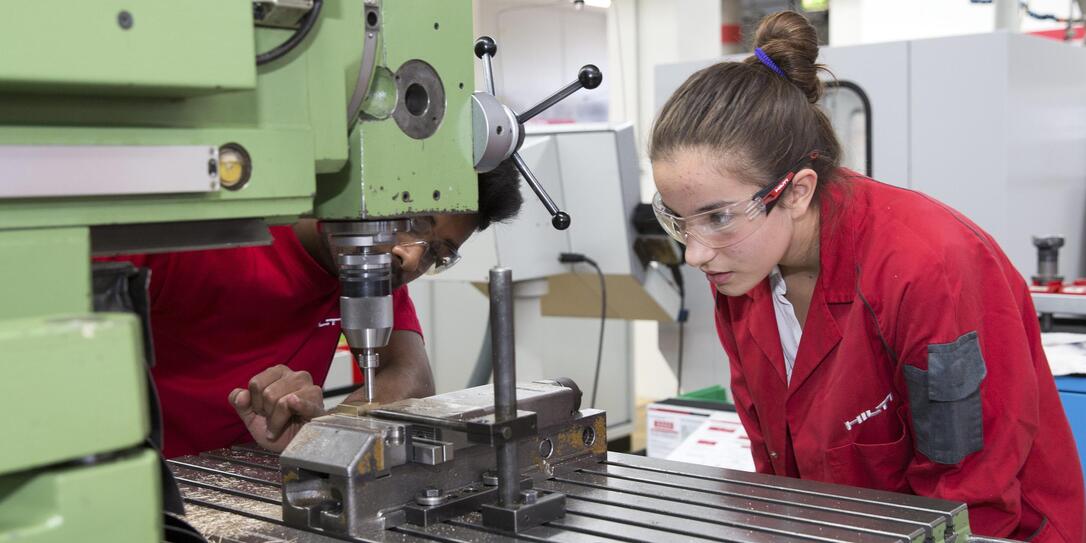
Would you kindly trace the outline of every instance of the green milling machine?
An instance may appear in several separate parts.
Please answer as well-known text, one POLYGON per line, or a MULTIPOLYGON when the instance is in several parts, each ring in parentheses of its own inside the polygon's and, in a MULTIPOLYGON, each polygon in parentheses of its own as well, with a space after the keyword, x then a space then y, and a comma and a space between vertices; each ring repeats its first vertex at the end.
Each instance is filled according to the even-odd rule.
MULTIPOLYGON (((441 212, 473 212, 477 205, 477 176, 515 154, 522 141, 523 122, 579 88, 599 86, 599 70, 586 66, 578 80, 521 117, 494 99, 490 59, 497 49, 490 38, 473 39, 471 0, 37 0, 6 5, 0 40, 0 208, 0 403, 5 409, 0 456, 0 541, 159 541, 162 536, 162 463, 149 441, 157 412, 149 383, 143 322, 131 313, 93 311, 92 257, 270 243, 266 225, 315 216, 338 253, 342 281, 354 283, 356 297, 341 296, 344 330, 363 370, 370 374, 379 362, 371 349, 384 344, 391 326, 387 244, 409 224, 402 218, 441 212), (474 92, 476 56, 483 60, 489 92, 474 92)), ((520 170, 563 228, 569 223, 527 170, 520 170)))

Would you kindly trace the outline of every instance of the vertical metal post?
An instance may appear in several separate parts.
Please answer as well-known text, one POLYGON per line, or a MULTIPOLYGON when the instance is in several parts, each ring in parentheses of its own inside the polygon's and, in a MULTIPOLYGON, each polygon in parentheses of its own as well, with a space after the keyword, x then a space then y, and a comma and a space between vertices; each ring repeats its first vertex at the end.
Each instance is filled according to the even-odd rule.
MULTIPOLYGON (((491 340, 492 344, 496 420, 500 421, 515 418, 517 413, 512 282, 512 271, 506 268, 495 268, 490 271, 489 279, 491 340)), ((497 458, 500 504, 504 507, 512 507, 516 506, 520 483, 517 444, 513 442, 500 443, 497 449, 497 458)))

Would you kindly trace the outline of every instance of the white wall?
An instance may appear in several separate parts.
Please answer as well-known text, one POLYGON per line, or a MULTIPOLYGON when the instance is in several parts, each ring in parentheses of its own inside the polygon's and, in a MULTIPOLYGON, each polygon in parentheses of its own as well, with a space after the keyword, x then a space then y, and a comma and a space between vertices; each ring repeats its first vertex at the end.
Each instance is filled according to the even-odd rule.
MULTIPOLYGON (((966 0, 833 0, 830 5, 830 45, 835 46, 906 40, 991 32, 996 29, 996 7, 992 4, 973 4, 966 0)), ((1064 17, 1068 16, 1070 3, 1066 0, 1030 0, 1030 7, 1036 13, 1049 13, 1064 17)), ((1024 13, 1019 13, 1020 29, 1024 32, 1061 28, 1060 24, 1028 18, 1024 13)), ((1076 7, 1075 16, 1079 15, 1076 7)))
MULTIPOLYGON (((574 80, 580 67, 585 64, 596 64, 604 74, 604 82, 599 89, 578 92, 539 118, 551 120, 608 121, 612 82, 623 82, 610 67, 608 10, 588 8, 574 11, 568 1, 475 0, 475 34, 492 36, 498 45, 495 67, 497 95, 516 111, 523 111, 552 92, 574 80)), ((488 307, 486 297, 465 282, 420 281, 410 287, 419 312, 439 392, 458 389, 465 386, 482 341, 488 307)), ((517 336, 528 334, 552 343, 545 353, 550 358, 584 362, 577 367, 585 372, 567 372, 589 393, 595 361, 598 328, 596 319, 536 318, 530 327, 525 325, 529 319, 518 320, 517 336)), ((629 377, 623 377, 618 368, 627 368, 630 360, 644 357, 633 353, 633 326, 625 321, 609 320, 605 339, 603 382, 600 387, 600 405, 606 405, 629 397, 629 377)), ((542 210, 537 199, 530 195, 525 202, 530 215, 542 210)), ((482 89, 481 69, 477 65, 476 88, 482 89)), ((628 419, 632 414, 627 410, 609 410, 628 419)), ((555 193, 556 202, 563 204, 561 194, 555 193)), ((623 421, 609 418, 609 426, 623 421)), ((509 226, 495 225, 494 232, 509 226)), ((642 382, 658 382, 655 376, 642 382)), ((536 170, 541 177, 547 174, 544 170, 536 170)))
MULTIPOLYGON (((637 131, 643 152, 657 110, 654 80, 655 67, 660 64, 717 58, 720 54, 720 0, 614 0, 608 14, 608 45, 611 57, 611 120, 633 122, 637 131)), ((648 202, 653 192, 650 165, 642 154, 643 184, 643 199, 648 202)))
MULTIPOLYGON (((524 111, 554 91, 576 79, 579 68, 586 64, 596 64, 605 74, 603 85, 594 91, 580 91, 541 115, 537 119, 588 122, 608 121, 608 101, 610 84, 607 48, 607 15, 605 10, 593 8, 574 10, 568 0, 475 0, 475 32, 477 36, 489 35, 498 43, 498 52, 494 62, 496 91, 499 97, 516 112, 524 111)), ((477 67, 477 88, 482 90, 481 68, 477 67)))
MULTIPOLYGON (((611 71, 604 76, 611 79, 611 120, 633 122, 638 135, 642 175, 642 201, 649 201, 654 191, 646 145, 657 110, 655 90, 655 68, 658 64, 719 57, 720 51, 720 0, 614 0, 608 12, 608 43, 611 71)), ((675 350, 673 346, 659 344, 659 328, 656 322, 632 322, 634 343, 636 395, 640 398, 665 398, 674 395, 677 388, 676 376, 661 352, 661 348, 675 350)), ((726 372, 708 379, 697 379, 698 385, 726 384, 726 372)), ((725 361, 722 350, 719 365, 723 369, 725 361)), ((685 379, 686 384, 693 384, 695 380, 685 379)), ((706 366, 705 360, 699 366, 706 366)))

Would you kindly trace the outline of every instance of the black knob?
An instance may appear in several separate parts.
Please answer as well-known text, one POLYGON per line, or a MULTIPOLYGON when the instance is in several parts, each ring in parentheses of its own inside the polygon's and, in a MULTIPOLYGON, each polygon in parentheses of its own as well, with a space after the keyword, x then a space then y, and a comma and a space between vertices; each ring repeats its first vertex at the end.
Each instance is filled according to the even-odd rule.
POLYGON ((1063 237, 1059 236, 1051 236, 1047 237, 1033 237, 1032 240, 1034 245, 1039 249, 1058 249, 1063 247, 1065 241, 1063 237))
POLYGON ((486 55, 495 56, 497 52, 497 46, 494 40, 486 35, 477 39, 474 46, 474 53, 477 58, 482 59, 486 55))
POLYGON ((602 73, 597 66, 589 64, 581 68, 578 74, 578 81, 587 89, 595 89, 602 83, 603 77, 602 73))
POLYGON ((564 212, 560 211, 553 215, 552 220, 552 225, 555 229, 559 230, 563 230, 568 229, 571 223, 571 219, 569 215, 564 212))

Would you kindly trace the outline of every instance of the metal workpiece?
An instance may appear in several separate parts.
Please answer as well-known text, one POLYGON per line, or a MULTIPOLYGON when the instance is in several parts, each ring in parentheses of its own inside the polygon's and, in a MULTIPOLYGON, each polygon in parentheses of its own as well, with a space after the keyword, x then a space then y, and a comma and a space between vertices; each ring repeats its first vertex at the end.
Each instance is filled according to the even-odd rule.
MULTIPOLYGON (((385 527, 362 529, 349 536, 298 525, 279 514, 279 488, 293 485, 274 468, 275 455, 244 447, 169 461, 190 510, 189 520, 211 538, 227 533, 226 541, 248 541, 289 530, 301 541, 403 541, 428 540, 464 542, 567 541, 683 542, 720 541, 752 543, 833 542, 983 543, 1006 540, 971 536, 964 504, 921 497, 605 452, 565 462, 549 476, 525 468, 518 492, 519 500, 541 502, 564 495, 565 516, 514 533, 512 529, 487 527, 479 510, 494 500, 497 488, 485 485, 485 470, 460 479, 462 465, 406 469, 410 463, 390 469, 390 475, 370 481, 365 508, 377 507, 383 493, 393 493, 403 508, 384 508, 385 527)), ((475 447, 473 461, 483 466, 487 447, 475 447)), ((580 424, 571 420, 561 430, 572 436, 580 424)), ((566 438, 554 438, 557 447, 570 446, 566 438)))
MULTIPOLYGON (((559 381, 538 381, 514 386, 520 407, 537 409, 539 414, 517 410, 514 421, 529 416, 534 425, 517 431, 509 440, 484 441, 479 437, 487 427, 494 433, 504 428, 495 414, 494 388, 486 386, 420 399, 405 400, 365 411, 359 416, 336 414, 320 417, 303 426, 281 457, 283 519, 288 525, 357 537, 374 530, 394 529, 413 522, 432 524, 458 515, 479 511, 485 504, 499 500, 497 488, 487 487, 485 473, 495 470, 495 448, 516 453, 509 475, 516 499, 536 481, 543 481, 574 462, 605 458, 606 438, 591 442, 581 439, 586 431, 605 437, 606 425, 602 411, 579 409, 580 390, 562 385, 559 381), (552 445, 546 458, 540 452, 543 441, 552 445)), ((503 522, 523 526, 556 507, 555 499, 536 494, 536 504, 521 505, 503 522)), ((268 466, 262 461, 218 451, 204 456, 245 465, 247 481, 260 480, 250 471, 256 466, 268 466)), ((181 461, 191 470, 195 460, 181 461)))
MULTIPOLYGON (((482 421, 495 422, 494 389, 490 384, 419 399, 407 399, 383 406, 369 413, 376 417, 445 428, 460 432, 469 432, 473 424, 482 421)), ((562 380, 542 380, 516 383, 518 414, 532 413, 540 430, 565 424, 580 412, 581 391, 574 385, 568 385, 562 380)))

